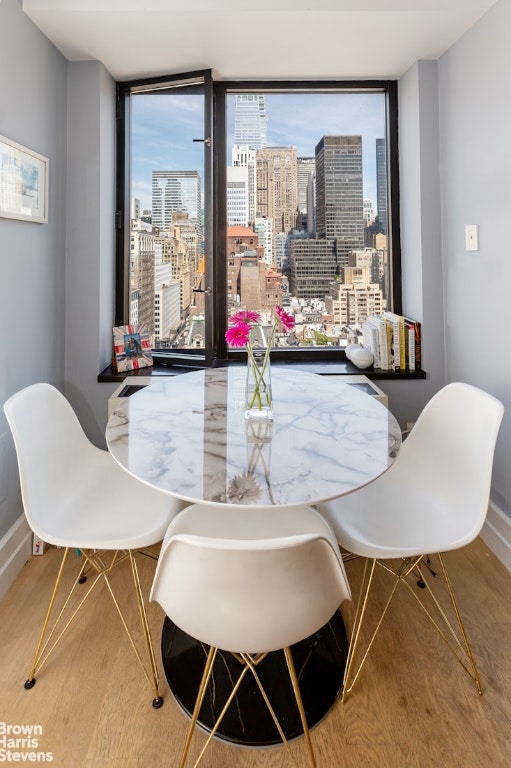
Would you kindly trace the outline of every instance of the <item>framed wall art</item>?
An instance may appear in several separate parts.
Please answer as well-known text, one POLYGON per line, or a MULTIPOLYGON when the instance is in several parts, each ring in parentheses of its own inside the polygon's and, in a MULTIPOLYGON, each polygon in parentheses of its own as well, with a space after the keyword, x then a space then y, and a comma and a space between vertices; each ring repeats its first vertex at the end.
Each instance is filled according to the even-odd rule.
POLYGON ((146 324, 142 323, 140 326, 133 324, 114 327, 113 332, 114 360, 114 364, 118 372, 125 372, 150 366, 153 364, 150 338, 146 324))
POLYGON ((48 183, 49 159, 5 137, 0 134, 0 217, 31 221, 38 223, 46 223, 48 219, 48 183))

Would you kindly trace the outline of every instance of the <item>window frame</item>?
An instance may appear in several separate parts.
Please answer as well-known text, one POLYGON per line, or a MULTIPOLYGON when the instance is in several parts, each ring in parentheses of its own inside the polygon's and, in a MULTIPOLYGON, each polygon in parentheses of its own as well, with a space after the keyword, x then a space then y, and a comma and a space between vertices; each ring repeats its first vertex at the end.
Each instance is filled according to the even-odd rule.
MULTIPOLYGON (((205 143, 204 214, 206 274, 211 291, 206 297, 206 350, 152 350, 155 363, 169 364, 183 362, 187 365, 214 366, 245 358, 242 350, 228 350, 224 335, 227 325, 227 256, 226 252, 227 232, 227 136, 226 113, 227 96, 232 93, 338 92, 359 93, 375 91, 385 94, 386 126, 385 142, 387 165, 387 215, 389 262, 391 293, 389 310, 402 314, 402 288, 399 204, 398 99, 397 80, 278 80, 268 81, 246 80, 213 80, 211 69, 116 83, 117 116, 115 284, 115 325, 124 325, 128 322, 129 304, 130 208, 131 113, 130 100, 132 93, 169 88, 175 83, 202 79, 204 87, 204 138, 210 137, 211 141, 205 143)), ((344 357, 344 351, 338 347, 297 347, 273 349, 272 358, 276 360, 321 362, 344 357)))

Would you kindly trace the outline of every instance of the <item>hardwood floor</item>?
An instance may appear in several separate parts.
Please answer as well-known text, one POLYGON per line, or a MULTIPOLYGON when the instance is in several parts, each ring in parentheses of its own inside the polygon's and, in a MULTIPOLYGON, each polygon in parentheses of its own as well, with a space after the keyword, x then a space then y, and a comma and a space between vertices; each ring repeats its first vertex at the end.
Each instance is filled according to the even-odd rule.
MULTIPOLYGON (((344 704, 339 700, 311 735, 319 767, 330 768, 424 768, 508 768, 511 764, 511 575, 479 539, 474 544, 446 558, 483 683, 484 695, 479 696, 474 685, 403 590, 383 627, 355 690, 344 704)), ((0 605, 0 749, 4 724, 41 726, 36 752, 51 752, 51 765, 66 768, 150 768, 176 766, 188 721, 171 697, 161 673, 164 704, 158 711, 151 707, 151 691, 139 667, 107 593, 103 589, 83 611, 30 692, 23 688, 60 554, 52 548, 41 557, 32 557, 0 605)), ((291 764, 283 748, 245 749, 214 741, 201 764, 206 768, 280 768, 291 764)), ((157 658, 163 616, 158 604, 148 605, 157 658)), ((147 594, 151 584, 154 562, 142 557, 140 567, 147 594)), ((298 765, 307 766, 303 739, 290 744, 298 765)), ((348 575, 356 591, 361 562, 348 563, 348 575)), ((196 757, 205 737, 199 731, 193 737, 191 755, 196 757)), ((123 577, 120 569, 114 578, 123 577)))

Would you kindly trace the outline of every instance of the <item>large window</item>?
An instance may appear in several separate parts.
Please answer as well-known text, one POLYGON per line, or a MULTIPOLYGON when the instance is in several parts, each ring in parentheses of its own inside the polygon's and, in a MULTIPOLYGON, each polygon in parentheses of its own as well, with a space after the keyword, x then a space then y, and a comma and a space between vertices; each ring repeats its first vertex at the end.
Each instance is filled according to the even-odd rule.
POLYGON ((274 338, 279 356, 317 359, 332 356, 358 336, 366 316, 389 310, 401 312, 398 210, 397 119, 396 86, 394 82, 235 82, 213 82, 209 71, 119 84, 117 293, 116 323, 146 323, 157 355, 197 360, 201 365, 237 356, 224 342, 229 316, 240 309, 257 310, 264 326, 271 326, 274 306, 282 306, 296 319, 293 333, 274 338))

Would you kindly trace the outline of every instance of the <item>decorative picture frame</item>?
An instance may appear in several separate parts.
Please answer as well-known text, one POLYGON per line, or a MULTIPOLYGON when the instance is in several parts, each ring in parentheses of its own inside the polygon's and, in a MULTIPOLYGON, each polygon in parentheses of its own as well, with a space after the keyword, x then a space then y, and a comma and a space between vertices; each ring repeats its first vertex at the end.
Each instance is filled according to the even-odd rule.
POLYGON ((151 345, 147 324, 143 323, 139 325, 131 324, 124 326, 118 326, 113 328, 113 340, 114 362, 117 372, 125 372, 135 370, 153 365, 151 345))
POLYGON ((49 161, 46 157, 11 140, 4 136, 0 135, 0 217, 29 221, 37 223, 47 223, 48 219, 49 161))

